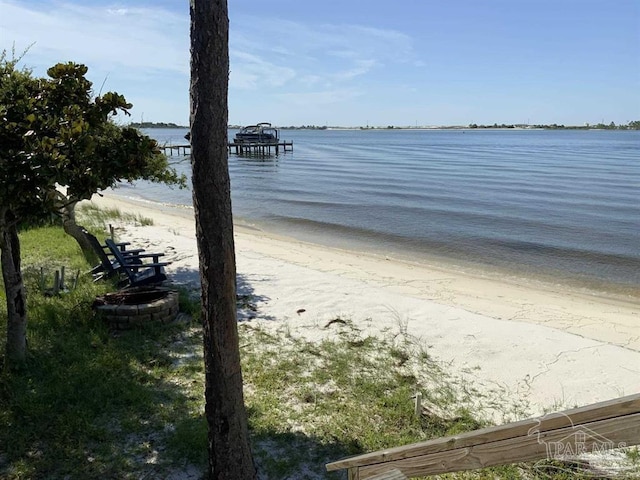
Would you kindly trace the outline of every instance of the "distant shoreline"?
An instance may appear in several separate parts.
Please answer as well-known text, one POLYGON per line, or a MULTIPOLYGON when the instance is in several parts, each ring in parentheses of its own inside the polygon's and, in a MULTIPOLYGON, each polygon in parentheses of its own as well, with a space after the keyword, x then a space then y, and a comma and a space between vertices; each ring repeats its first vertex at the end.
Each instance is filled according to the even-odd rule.
MULTIPOLYGON (((475 124, 465 125, 433 126, 397 126, 393 125, 383 126, 317 126, 313 125, 295 126, 277 126, 282 130, 381 130, 385 131, 390 130, 640 130, 640 121, 632 121, 626 125, 604 124, 573 126, 569 126, 554 124, 538 124, 534 125, 520 124, 507 124, 479 125, 475 124)), ((190 127, 168 122, 132 122, 128 126, 135 128, 145 129, 164 128, 187 129, 190 127)), ((242 125, 228 125, 228 129, 241 129, 242 125)))

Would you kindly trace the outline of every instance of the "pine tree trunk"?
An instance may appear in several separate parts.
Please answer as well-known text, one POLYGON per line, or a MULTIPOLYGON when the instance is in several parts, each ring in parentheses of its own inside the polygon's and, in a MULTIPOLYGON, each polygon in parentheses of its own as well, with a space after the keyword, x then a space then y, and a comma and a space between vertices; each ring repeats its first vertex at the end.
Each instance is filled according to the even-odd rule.
POLYGON ((63 228, 66 233, 76 240, 87 262, 92 266, 98 264, 100 261, 97 254, 94 250, 91 244, 83 232, 84 228, 76 223, 75 212, 75 208, 78 202, 76 200, 66 204, 59 209, 62 216, 63 228))
POLYGON ((7 324, 6 357, 9 365, 16 365, 23 362, 26 357, 26 334, 27 320, 26 293, 21 272, 20 247, 18 234, 15 219, 10 211, 3 209, 0 213, 0 260, 6 295, 8 326, 7 324))
POLYGON ((229 62, 228 53, 228 21, 226 0, 191 0, 191 146, 193 193, 202 293, 202 316, 204 335, 206 417, 209 425, 209 478, 217 480, 240 480, 257 478, 251 454, 243 392, 238 340, 236 302, 236 277, 227 147, 227 101, 229 62))

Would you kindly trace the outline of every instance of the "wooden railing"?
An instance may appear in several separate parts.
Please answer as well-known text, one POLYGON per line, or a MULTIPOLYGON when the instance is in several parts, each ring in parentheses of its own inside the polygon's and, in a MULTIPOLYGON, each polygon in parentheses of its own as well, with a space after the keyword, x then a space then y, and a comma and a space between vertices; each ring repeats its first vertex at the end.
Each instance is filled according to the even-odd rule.
POLYGON ((640 394, 636 394, 587 406, 495 427, 491 427, 462 434, 350 457, 326 465, 328 471, 347 469, 350 480, 381 479, 395 480, 475 469, 493 466, 555 458, 589 452, 630 446, 640 444, 640 394))

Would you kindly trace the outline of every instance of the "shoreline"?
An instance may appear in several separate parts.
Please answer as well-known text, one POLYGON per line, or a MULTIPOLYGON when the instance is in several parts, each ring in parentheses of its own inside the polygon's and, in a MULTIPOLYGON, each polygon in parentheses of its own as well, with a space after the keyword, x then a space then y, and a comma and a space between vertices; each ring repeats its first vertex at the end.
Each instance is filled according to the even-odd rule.
MULTIPOLYGON (((631 287, 614 282, 577 280, 569 275, 560 273, 556 275, 532 271, 512 270, 499 265, 491 265, 460 258, 455 260, 439 255, 434 255, 415 252, 385 251, 381 246, 371 247, 364 243, 341 237, 329 235, 318 240, 315 233, 297 232, 288 235, 285 224, 270 225, 265 221, 256 221, 234 217, 234 233, 239 234, 254 234, 265 239, 301 245, 308 249, 341 253, 348 257, 354 256, 383 264, 395 264, 405 269, 443 272, 458 277, 471 279, 492 284, 504 284, 529 291, 540 291, 553 294, 558 293, 587 301, 593 300, 636 310, 640 313, 640 287, 635 290, 636 295, 620 292, 621 288, 631 292, 631 287), (608 288, 597 288, 602 285, 608 288)), ((134 206, 145 210, 150 217, 158 213, 163 215, 176 216, 188 221, 193 221, 193 206, 170 203, 160 203, 140 197, 120 195, 112 192, 107 192, 102 199, 93 198, 94 203, 102 201, 120 203, 127 207, 134 206)))
POLYGON ((293 242, 385 260, 413 267, 432 269, 455 273, 463 276, 486 279, 543 290, 559 290, 587 298, 595 297, 607 301, 626 303, 640 307, 640 287, 634 284, 618 282, 609 280, 582 277, 575 273, 558 270, 554 271, 537 269, 528 265, 524 268, 516 268, 508 262, 501 264, 491 264, 471 259, 466 256, 447 256, 442 254, 409 249, 402 251, 397 246, 386 249, 380 245, 371 246, 368 242, 333 234, 324 234, 320 237, 314 232, 299 230, 287 232, 286 224, 280 223, 276 226, 267 222, 236 219, 234 225, 238 228, 248 228, 252 231, 260 232, 267 236, 293 242))
MULTIPOLYGON (((507 261, 501 263, 488 263, 472 259, 465 255, 448 256, 437 252, 425 252, 423 248, 415 250, 411 247, 403 248, 396 245, 373 244, 369 241, 342 235, 338 233, 305 229, 290 225, 285 222, 249 219, 235 216, 234 221, 234 230, 239 231, 257 232, 264 236, 285 241, 323 248, 406 265, 411 268, 416 267, 450 272, 467 277, 492 280, 530 288, 555 291, 559 291, 586 298, 595 297, 602 301, 627 304, 640 308, 640 285, 626 282, 586 277, 574 272, 536 268, 530 265, 525 265, 520 268, 507 261)), ((146 207, 152 210, 189 219, 193 219, 193 206, 176 203, 159 203, 136 194, 130 195, 121 195, 113 191, 108 191, 107 197, 129 203, 146 207)))
MULTIPOLYGON (((378 332, 403 330, 425 343, 430 354, 450 368, 453 374, 469 378, 483 391, 499 390, 514 400, 526 400, 536 414, 556 404, 581 405, 638 392, 640 371, 640 307, 632 302, 584 294, 556 286, 523 281, 518 283, 432 265, 416 264, 386 257, 307 243, 236 223, 234 227, 239 285, 238 292, 251 295, 258 301, 255 321, 283 325, 306 337, 319 339, 329 334, 323 327, 330 318, 348 317, 364 331, 378 332)), ((168 250, 173 263, 168 270, 176 283, 194 284, 199 278, 193 211, 108 195, 92 201, 101 208, 114 207, 155 219, 151 227, 124 226, 123 238, 138 246, 168 250)))

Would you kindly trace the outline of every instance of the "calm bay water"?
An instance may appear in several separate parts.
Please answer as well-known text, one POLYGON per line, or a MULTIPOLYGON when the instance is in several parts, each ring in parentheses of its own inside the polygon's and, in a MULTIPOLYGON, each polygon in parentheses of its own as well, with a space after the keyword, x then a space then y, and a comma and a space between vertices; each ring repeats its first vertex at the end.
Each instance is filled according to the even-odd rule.
MULTIPOLYGON (((234 216, 243 222, 286 233, 302 239, 419 260, 442 261, 465 267, 486 267, 514 276, 552 278, 556 281, 640 298, 640 131, 433 130, 372 130, 282 131, 281 138, 294 141, 294 151, 269 158, 229 156, 234 216)), ((117 189, 119 195, 141 197, 151 201, 191 205, 191 193, 138 182, 136 186, 117 189)), ((183 144, 184 129, 152 129, 145 132, 163 143, 183 144)), ((189 160, 174 157, 179 170, 189 173, 189 160)))

